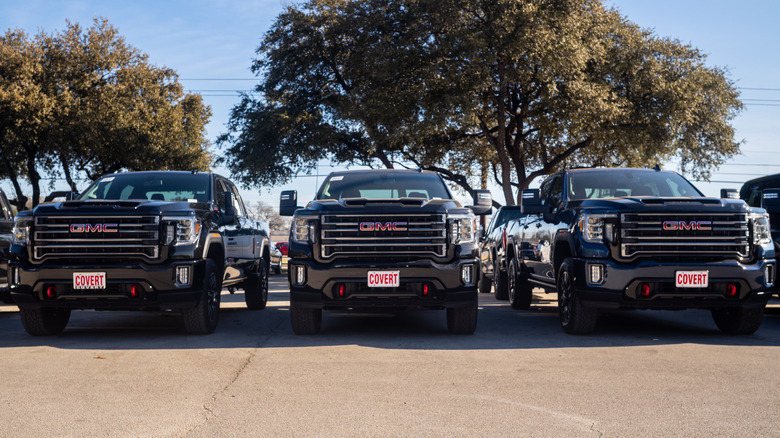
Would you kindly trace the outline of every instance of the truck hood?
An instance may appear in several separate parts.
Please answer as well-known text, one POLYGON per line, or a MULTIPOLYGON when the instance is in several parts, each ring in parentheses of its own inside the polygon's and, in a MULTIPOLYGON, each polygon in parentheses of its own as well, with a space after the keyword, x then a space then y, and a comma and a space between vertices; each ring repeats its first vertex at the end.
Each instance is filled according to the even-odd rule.
POLYGON ((417 198, 378 199, 356 198, 347 198, 340 200, 314 200, 307 203, 306 210, 313 212, 344 214, 398 214, 431 213, 466 213, 472 211, 462 206, 458 201, 447 199, 439 199, 429 200, 417 198))
POLYGON ((748 206, 744 201, 736 199, 706 198, 671 198, 649 197, 627 197, 623 198, 588 199, 568 202, 568 208, 621 211, 631 212, 636 211, 646 212, 655 211, 704 212, 722 213, 724 212, 739 213, 757 210, 748 206))
POLYGON ((205 211, 209 208, 209 203, 195 203, 160 201, 155 200, 141 201, 99 200, 93 200, 83 201, 78 200, 39 205, 32 211, 32 215, 56 215, 79 214, 96 214, 119 215, 125 213, 144 215, 156 215, 171 212, 178 212, 194 210, 205 211))

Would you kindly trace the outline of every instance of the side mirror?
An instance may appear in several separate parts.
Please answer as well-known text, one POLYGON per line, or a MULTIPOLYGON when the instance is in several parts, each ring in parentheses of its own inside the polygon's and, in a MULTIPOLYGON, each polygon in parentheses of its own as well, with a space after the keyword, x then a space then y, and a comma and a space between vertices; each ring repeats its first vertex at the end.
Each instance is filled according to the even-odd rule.
POLYGON ((521 198, 521 212, 524 214, 541 214, 550 212, 550 207, 542 204, 540 197, 540 189, 527 189, 522 191, 521 198))
POLYGON ((735 189, 721 189, 720 193, 720 197, 726 199, 739 199, 739 194, 737 190, 735 189))
POLYGON ((297 191, 293 190, 288 191, 283 191, 280 196, 280 206, 279 210, 281 216, 293 216, 295 210, 299 208, 297 204, 297 191))
POLYGON ((492 210, 492 193, 488 190, 474 190, 474 205, 469 206, 475 214, 481 216, 489 214, 492 210))
POLYGON ((780 212, 780 189, 775 188, 773 189, 764 189, 762 196, 762 207, 770 213, 776 213, 780 212))
POLYGON ((66 202, 75 199, 78 195, 78 193, 71 191, 55 191, 46 196, 43 202, 46 203, 51 202, 57 198, 64 198, 66 202))
POLYGON ((219 224, 224 225, 231 224, 235 222, 235 211, 233 201, 233 196, 230 191, 226 191, 224 194, 225 210, 223 215, 219 219, 219 224))

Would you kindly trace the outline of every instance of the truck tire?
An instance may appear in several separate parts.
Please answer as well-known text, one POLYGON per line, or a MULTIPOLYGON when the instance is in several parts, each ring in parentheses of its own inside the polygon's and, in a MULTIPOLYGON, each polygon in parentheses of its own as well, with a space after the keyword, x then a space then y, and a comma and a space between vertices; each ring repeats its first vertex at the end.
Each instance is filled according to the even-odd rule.
POLYGON ((446 311, 448 331, 452 334, 472 334, 476 331, 477 322, 478 304, 476 299, 473 304, 465 307, 461 307, 447 308, 446 311))
POLYGON ((479 293, 483 293, 486 294, 491 292, 492 285, 492 281, 483 274, 478 283, 478 287, 479 293))
POLYGON ((182 313, 185 331, 190 334, 208 334, 213 333, 216 328, 219 318, 219 311, 220 307, 222 278, 213 259, 206 259, 205 270, 200 300, 195 307, 183 309, 182 313))
POLYGON ((497 265, 497 269, 494 269, 495 287, 495 298, 498 300, 508 300, 508 282, 507 273, 505 270, 501 270, 497 265))
POLYGON ((508 278, 508 297, 511 307, 515 309, 529 309, 532 301, 532 288, 525 273, 519 272, 516 259, 513 258, 509 263, 507 276, 508 278))
POLYGON ((14 304, 14 302, 11 296, 10 290, 7 288, 5 288, 0 290, 0 301, 5 304, 10 304, 8 305, 14 304))
POLYGON ((30 336, 48 336, 60 334, 66 326, 69 320, 71 313, 71 309, 41 308, 32 309, 24 308, 20 308, 19 311, 23 327, 30 336))
POLYGON ((759 328, 762 322, 764 311, 764 307, 756 308, 729 307, 725 308, 715 308, 710 311, 716 324, 721 331, 728 334, 752 334, 759 328))
POLYGON ((595 328, 598 316, 597 309, 588 307, 583 305, 577 292, 574 284, 573 271, 573 263, 571 258, 566 258, 559 267, 557 280, 558 304, 559 316, 562 328, 566 333, 573 334, 586 334, 592 332, 595 328))
POLYGON ((293 331, 296 335, 311 335, 316 334, 321 330, 322 313, 322 309, 312 308, 304 308, 296 306, 294 302, 290 302, 290 307, 291 323, 293 331))
POLYGON ((268 294, 268 271, 266 259, 260 259, 257 273, 249 276, 244 285, 244 292, 246 305, 248 309, 255 310, 265 309, 267 304, 268 294))

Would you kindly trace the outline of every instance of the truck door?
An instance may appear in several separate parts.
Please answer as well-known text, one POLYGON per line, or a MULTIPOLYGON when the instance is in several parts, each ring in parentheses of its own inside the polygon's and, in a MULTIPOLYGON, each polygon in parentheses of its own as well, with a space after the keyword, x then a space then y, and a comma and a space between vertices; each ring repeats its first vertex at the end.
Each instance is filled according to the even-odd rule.
POLYGON ((245 208, 233 184, 222 178, 215 178, 215 191, 219 199, 224 199, 225 192, 230 192, 236 220, 231 224, 222 225, 221 229, 225 251, 225 269, 223 285, 229 286, 241 281, 246 277, 248 268, 252 261, 251 255, 254 249, 252 231, 245 226, 247 221, 245 208))
POLYGON ((558 218, 558 210, 562 200, 563 190, 563 175, 559 174, 544 181, 540 189, 540 196, 543 204, 551 206, 551 213, 528 215, 523 228, 523 243, 526 247, 527 258, 524 263, 529 270, 530 280, 536 283, 554 284, 553 249, 555 235, 560 225, 558 218))

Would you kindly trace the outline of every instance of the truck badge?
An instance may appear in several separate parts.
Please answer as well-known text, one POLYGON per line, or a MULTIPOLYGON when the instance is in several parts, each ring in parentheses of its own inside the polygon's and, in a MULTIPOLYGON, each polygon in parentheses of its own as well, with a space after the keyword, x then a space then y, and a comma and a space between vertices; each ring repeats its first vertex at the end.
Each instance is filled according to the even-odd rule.
POLYGON ((118 232, 118 224, 105 224, 70 224, 70 233, 83 233, 100 232, 104 232, 109 233, 118 232))
POLYGON ((360 231, 406 231, 407 222, 360 222, 359 227, 360 231))
POLYGON ((711 230, 712 221, 664 221, 663 224, 663 229, 667 231, 686 230, 693 230, 704 231, 711 230))

